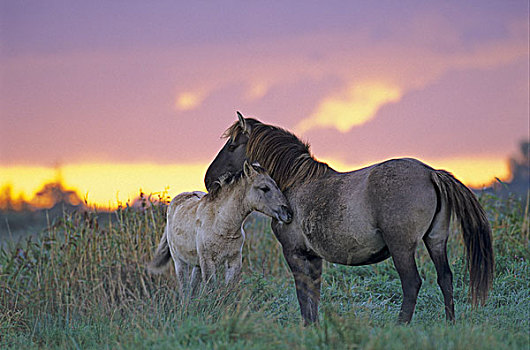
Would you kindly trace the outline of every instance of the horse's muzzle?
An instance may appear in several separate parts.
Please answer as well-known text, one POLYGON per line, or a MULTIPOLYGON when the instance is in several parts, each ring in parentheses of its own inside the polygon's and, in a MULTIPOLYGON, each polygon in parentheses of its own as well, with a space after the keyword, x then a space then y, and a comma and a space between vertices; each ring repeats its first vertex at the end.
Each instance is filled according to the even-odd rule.
POLYGON ((293 213, 291 209, 287 206, 283 205, 280 207, 280 211, 277 213, 277 217, 278 221, 288 224, 292 221, 293 213))

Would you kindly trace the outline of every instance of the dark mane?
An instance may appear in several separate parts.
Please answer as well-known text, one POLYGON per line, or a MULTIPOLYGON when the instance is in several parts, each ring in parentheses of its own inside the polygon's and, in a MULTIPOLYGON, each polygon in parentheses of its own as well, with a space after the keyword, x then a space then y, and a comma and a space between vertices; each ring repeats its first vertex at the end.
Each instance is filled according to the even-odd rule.
MULTIPOLYGON (((221 192, 228 188, 234 186, 241 181, 241 179, 245 177, 243 170, 235 174, 226 174, 222 176, 214 182, 209 192, 205 196, 209 200, 213 200, 217 198, 221 192)), ((252 166, 258 173, 262 174, 266 173, 266 170, 260 166, 256 164, 252 164, 252 166)))
MULTIPOLYGON (((245 118, 246 122, 251 126, 251 131, 246 150, 246 154, 250 161, 257 161, 266 169, 282 191, 287 189, 297 182, 301 182, 320 177, 332 169, 325 163, 320 162, 314 159, 309 149, 309 144, 303 142, 296 136, 290 132, 281 128, 270 125, 264 124, 252 118, 245 118)), ((226 130, 223 136, 234 139, 238 134, 243 132, 243 131, 238 121, 226 130)))

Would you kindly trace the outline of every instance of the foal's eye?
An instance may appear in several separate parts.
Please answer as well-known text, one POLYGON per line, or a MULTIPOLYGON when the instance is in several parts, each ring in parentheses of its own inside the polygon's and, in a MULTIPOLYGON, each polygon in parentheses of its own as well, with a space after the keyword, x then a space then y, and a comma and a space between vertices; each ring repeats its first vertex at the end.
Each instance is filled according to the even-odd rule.
POLYGON ((259 187, 261 188, 259 189, 265 193, 266 193, 271 190, 270 189, 270 188, 266 186, 262 187, 259 187))

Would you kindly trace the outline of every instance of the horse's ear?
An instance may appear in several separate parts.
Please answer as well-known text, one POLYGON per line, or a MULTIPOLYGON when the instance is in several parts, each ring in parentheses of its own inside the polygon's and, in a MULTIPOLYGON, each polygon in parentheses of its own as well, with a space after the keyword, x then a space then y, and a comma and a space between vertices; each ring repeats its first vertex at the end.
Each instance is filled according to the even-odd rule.
POLYGON ((251 164, 247 161, 249 160, 245 160, 244 164, 243 165, 243 172, 246 177, 250 177, 255 171, 251 164))
POLYGON ((237 114, 240 126, 244 133, 250 134, 251 129, 250 126, 245 119, 242 114, 238 111, 237 110, 237 114))

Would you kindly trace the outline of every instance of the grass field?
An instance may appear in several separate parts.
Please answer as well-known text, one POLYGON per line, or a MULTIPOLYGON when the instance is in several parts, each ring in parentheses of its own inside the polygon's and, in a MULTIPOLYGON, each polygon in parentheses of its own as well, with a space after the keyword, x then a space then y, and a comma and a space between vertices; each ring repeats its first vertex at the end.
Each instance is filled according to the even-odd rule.
POLYGON ((7 244, 0 250, 0 349, 49 348, 100 349, 105 348, 194 349, 430 349, 528 349, 530 345, 530 290, 528 202, 482 198, 492 224, 496 257, 496 277, 487 305, 474 309, 469 305, 463 246, 460 233, 452 235, 449 244, 450 260, 454 275, 456 324, 446 324, 442 296, 437 284, 435 271, 423 245, 418 249, 417 260, 423 281, 414 318, 410 326, 397 326, 396 321, 401 301, 401 286, 391 260, 373 266, 349 267, 325 263, 323 276, 320 325, 302 327, 293 282, 283 257, 266 219, 253 215, 246 222, 247 239, 244 249, 244 275, 236 291, 220 288, 210 291, 202 290, 195 301, 179 297, 172 267, 162 276, 151 276, 144 270, 163 232, 165 205, 157 204, 138 210, 125 207, 112 214, 84 213, 69 214, 51 224, 41 236, 16 244, 7 244))

